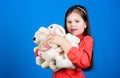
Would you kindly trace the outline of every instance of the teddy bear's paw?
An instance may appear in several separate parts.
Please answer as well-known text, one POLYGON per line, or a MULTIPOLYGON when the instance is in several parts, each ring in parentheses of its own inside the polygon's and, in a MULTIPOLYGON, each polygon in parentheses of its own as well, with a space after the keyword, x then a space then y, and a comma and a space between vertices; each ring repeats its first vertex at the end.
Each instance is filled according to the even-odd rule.
POLYGON ((79 42, 80 44, 80 39, 76 37, 76 36, 69 33, 68 34, 67 33, 65 37, 71 45, 75 47, 78 47, 79 42))
POLYGON ((36 52, 36 51, 38 48, 39 47, 34 47, 33 51, 36 52))
POLYGON ((52 70, 56 70, 57 68, 57 66, 55 65, 49 65, 49 66, 52 70))
POLYGON ((51 57, 50 53, 44 52, 46 53, 41 53, 41 57, 45 60, 48 61, 52 60, 52 55, 51 57))
POLYGON ((58 69, 52 70, 55 72, 59 70, 60 70, 60 68, 56 68, 58 69))
POLYGON ((76 67, 67 59, 63 59, 65 60, 57 61, 56 62, 56 66, 59 68, 70 68, 74 69, 76 67))
POLYGON ((36 63, 39 67, 41 64, 40 63, 36 61, 36 63))
POLYGON ((57 61, 56 59, 56 66, 59 68, 63 68, 64 63, 65 65, 64 60, 62 60, 58 59, 57 61))
POLYGON ((37 65, 41 65, 41 61, 40 57, 36 57, 36 63, 37 65))
POLYGON ((40 66, 41 65, 40 60, 36 59, 36 64, 40 66))
POLYGON ((49 67, 49 63, 47 62, 43 62, 41 65, 42 68, 48 68, 49 67))
POLYGON ((59 68, 64 68, 62 66, 62 62, 59 61, 58 63, 56 60, 56 66, 59 68))

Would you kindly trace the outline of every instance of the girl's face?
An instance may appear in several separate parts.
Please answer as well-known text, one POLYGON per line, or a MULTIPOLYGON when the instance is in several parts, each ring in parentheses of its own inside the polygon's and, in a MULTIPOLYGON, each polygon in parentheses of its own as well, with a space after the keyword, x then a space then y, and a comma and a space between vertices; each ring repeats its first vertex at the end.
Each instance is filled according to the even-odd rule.
POLYGON ((83 33, 85 28, 86 28, 86 23, 85 22, 81 16, 82 15, 77 14, 79 13, 73 12, 69 15, 68 16, 66 20, 66 23, 68 32, 74 35, 78 35, 83 33))

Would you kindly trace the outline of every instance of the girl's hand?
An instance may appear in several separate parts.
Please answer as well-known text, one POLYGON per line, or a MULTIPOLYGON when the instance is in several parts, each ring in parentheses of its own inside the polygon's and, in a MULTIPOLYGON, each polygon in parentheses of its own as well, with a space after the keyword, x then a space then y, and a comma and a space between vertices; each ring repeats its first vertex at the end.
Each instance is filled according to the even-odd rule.
POLYGON ((53 43, 58 45, 65 51, 63 52, 68 52, 71 47, 72 47, 68 41, 63 37, 58 35, 54 35, 52 38, 51 36, 50 43, 53 43))
POLYGON ((51 43, 58 44, 56 45, 61 45, 61 42, 62 44, 65 40, 65 38, 61 36, 57 35, 55 35, 51 37, 50 42, 51 43))

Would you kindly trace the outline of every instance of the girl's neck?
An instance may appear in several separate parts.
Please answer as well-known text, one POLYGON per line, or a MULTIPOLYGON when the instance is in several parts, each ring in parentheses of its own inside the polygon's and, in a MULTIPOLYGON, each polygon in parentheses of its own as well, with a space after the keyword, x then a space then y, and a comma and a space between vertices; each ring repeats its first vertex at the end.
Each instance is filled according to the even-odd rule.
POLYGON ((81 39, 79 40, 82 40, 84 36, 83 34, 77 34, 79 35, 75 35, 79 38, 81 39))

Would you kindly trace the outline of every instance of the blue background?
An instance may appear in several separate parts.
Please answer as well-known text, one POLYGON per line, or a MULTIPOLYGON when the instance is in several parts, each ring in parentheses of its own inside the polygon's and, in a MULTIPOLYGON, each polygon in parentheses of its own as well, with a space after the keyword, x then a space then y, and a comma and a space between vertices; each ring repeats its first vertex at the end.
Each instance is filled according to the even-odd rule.
POLYGON ((0 78, 52 78, 52 71, 49 69, 43 69, 35 64, 35 58, 34 54, 33 49, 36 45, 33 43, 32 39, 35 32, 41 26, 48 26, 53 23, 55 23, 63 25, 64 23, 64 16, 67 9, 71 6, 75 4, 80 4, 84 6, 88 9, 89 19, 90 19, 91 31, 92 35, 94 38, 95 43, 94 48, 94 64, 95 66, 93 70, 89 72, 84 72, 87 78, 120 78, 120 50, 119 46, 120 42, 120 34, 119 36, 120 30, 120 8, 119 1, 117 0, 58 0, 42 0, 44 1, 38 0, 0 0, 0 78))

